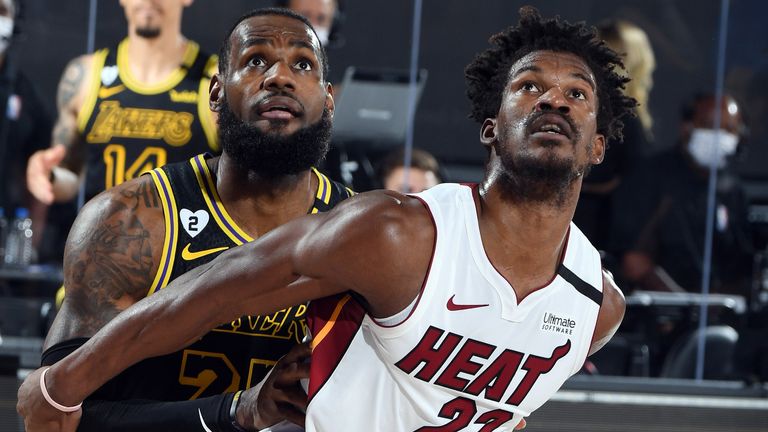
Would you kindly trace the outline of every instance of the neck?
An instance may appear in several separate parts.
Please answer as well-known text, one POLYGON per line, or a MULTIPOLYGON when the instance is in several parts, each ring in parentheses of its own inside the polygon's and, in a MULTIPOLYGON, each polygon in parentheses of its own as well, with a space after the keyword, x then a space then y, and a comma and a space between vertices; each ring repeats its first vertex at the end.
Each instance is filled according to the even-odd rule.
POLYGON ((129 30, 127 53, 129 61, 130 71, 135 78, 146 84, 153 84, 161 81, 178 68, 182 62, 187 45, 187 39, 178 31, 163 30, 157 37, 148 39, 137 35, 134 28, 129 30))
POLYGON ((479 224, 484 247, 491 261, 505 278, 511 283, 519 299, 548 283, 557 271, 564 249, 569 226, 578 200, 581 178, 577 179, 563 192, 562 196, 551 201, 535 202, 511 196, 499 177, 489 176, 480 188, 478 199, 479 224), (500 263, 515 263, 512 265, 504 265, 500 263))
POLYGON ((241 169, 225 153, 219 158, 215 158, 208 161, 210 169, 216 173, 216 185, 217 191, 225 207, 241 228, 255 238, 289 221, 307 214, 313 204, 318 185, 317 177, 309 169, 293 175, 276 178, 265 178, 253 173, 241 169))

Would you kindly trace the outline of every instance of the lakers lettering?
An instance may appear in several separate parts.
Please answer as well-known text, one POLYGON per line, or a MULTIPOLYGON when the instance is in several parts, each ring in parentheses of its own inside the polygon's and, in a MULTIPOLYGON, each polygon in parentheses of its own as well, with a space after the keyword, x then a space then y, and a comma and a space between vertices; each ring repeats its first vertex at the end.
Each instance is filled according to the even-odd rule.
POLYGON ((269 315, 251 316, 245 316, 238 318, 230 323, 221 326, 213 330, 215 332, 222 332, 289 340, 293 340, 297 343, 301 342, 307 333, 306 317, 306 305, 301 305, 290 307, 269 315))
POLYGON ((195 117, 192 113, 162 110, 121 107, 119 101, 102 101, 99 106, 99 113, 90 132, 86 138, 88 143, 104 143, 109 141, 114 137, 148 139, 162 139, 168 144, 175 147, 185 145, 190 139, 192 135, 191 127, 195 117))

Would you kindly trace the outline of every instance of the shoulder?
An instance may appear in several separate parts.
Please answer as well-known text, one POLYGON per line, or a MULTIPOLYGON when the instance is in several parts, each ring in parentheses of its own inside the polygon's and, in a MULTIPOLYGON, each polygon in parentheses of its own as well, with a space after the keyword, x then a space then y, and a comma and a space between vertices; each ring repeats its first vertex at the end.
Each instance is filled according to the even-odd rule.
POLYGON ((624 295, 620 289, 616 284, 610 272, 603 270, 603 298, 598 317, 591 348, 589 353, 590 355, 602 348, 612 337, 618 329, 624 317, 626 303, 624 295))
POLYGON ((57 97, 57 104, 60 109, 67 108, 77 110, 80 106, 84 104, 91 83, 96 79, 93 75, 93 67, 97 57, 101 54, 97 53, 78 56, 69 61, 62 73, 58 88, 57 97))
POLYGON ((158 237, 162 240, 164 233, 164 215, 154 183, 149 175, 145 175, 109 189, 96 196, 81 209, 70 233, 68 244, 86 244, 91 241, 96 241, 101 231, 117 228, 113 233, 127 230, 133 227, 142 230, 141 234, 149 238, 158 237))
POLYGON ((294 254, 298 259, 298 272, 312 277, 327 278, 357 292, 367 299, 374 312, 386 309, 400 310, 395 306, 389 307, 397 290, 407 291, 403 299, 419 290, 433 252, 435 232, 429 211, 418 199, 390 191, 373 191, 359 194, 345 200, 327 213, 307 218, 314 226, 306 228, 306 233, 297 245, 294 254))
POLYGON ((85 54, 72 58, 67 64, 62 74, 62 78, 71 78, 75 75, 90 75, 89 73, 93 65, 106 49, 90 54, 85 54))
POLYGON ((70 232, 64 254, 64 284, 66 288, 66 295, 60 311, 46 341, 46 346, 75 337, 90 337, 121 311, 146 296, 158 267, 164 238, 163 210, 155 205, 157 198, 152 182, 148 176, 143 176, 108 190, 92 199, 80 212, 70 232))
POLYGON ((403 235, 407 236, 431 227, 431 219, 428 211, 421 201, 415 198, 392 191, 384 190, 378 190, 355 195, 343 201, 329 213, 324 224, 333 230, 342 229, 351 236, 360 236, 371 239, 394 241, 401 240, 403 235))
MULTIPOLYGON (((330 211, 312 218, 316 228, 312 229, 308 238, 312 245, 323 245, 324 254, 328 248, 340 249, 347 248, 357 249, 365 245, 381 247, 394 247, 407 240, 408 236, 422 231, 425 224, 431 225, 428 211, 417 199, 394 192, 381 190, 357 194, 341 202, 330 211)), ((308 246, 299 245, 303 248, 308 246)))

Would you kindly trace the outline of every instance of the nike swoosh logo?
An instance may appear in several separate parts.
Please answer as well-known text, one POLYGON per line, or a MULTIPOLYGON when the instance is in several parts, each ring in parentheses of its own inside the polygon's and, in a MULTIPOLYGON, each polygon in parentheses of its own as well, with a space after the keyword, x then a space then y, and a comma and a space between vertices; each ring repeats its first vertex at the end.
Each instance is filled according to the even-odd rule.
POLYGON ((110 87, 101 87, 98 94, 100 99, 105 99, 110 97, 125 90, 125 86, 121 84, 116 86, 110 87))
POLYGON ((203 430, 207 432, 212 432, 206 424, 203 418, 200 407, 198 410, 200 421, 203 427, 203 430))
POLYGON ((185 246, 181 254, 182 259, 186 261, 190 261, 195 260, 208 255, 229 249, 229 247, 220 247, 202 250, 200 251, 190 251, 191 242, 185 246))
POLYGON ((486 307, 490 304, 458 304, 454 303, 454 299, 455 295, 453 295, 448 301, 446 306, 449 311, 456 311, 486 307))

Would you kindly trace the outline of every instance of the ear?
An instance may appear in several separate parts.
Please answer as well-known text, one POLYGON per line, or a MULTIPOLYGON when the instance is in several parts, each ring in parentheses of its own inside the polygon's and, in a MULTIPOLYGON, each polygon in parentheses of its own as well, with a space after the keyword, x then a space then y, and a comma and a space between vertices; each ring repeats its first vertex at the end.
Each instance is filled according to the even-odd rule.
POLYGON ((334 88, 329 81, 326 85, 326 95, 325 106, 329 111, 332 119, 334 114, 335 108, 335 104, 334 95, 335 91, 334 88))
POLYGON ((188 7, 191 6, 194 0, 183 0, 182 3, 184 7, 188 7))
POLYGON ((492 146, 494 142, 498 139, 496 126, 497 122, 495 118, 489 118, 485 119, 481 127, 480 134, 480 140, 483 145, 487 147, 492 146))
POLYGON ((219 112, 221 108, 222 103, 224 99, 224 93, 223 84, 220 78, 219 73, 215 73, 212 77, 210 81, 209 88, 209 107, 211 111, 215 112, 219 112))
POLYGON ((590 155, 592 164, 595 165, 602 163, 605 157, 606 145, 606 139, 604 135, 600 134, 596 134, 593 139, 592 154, 590 155))

